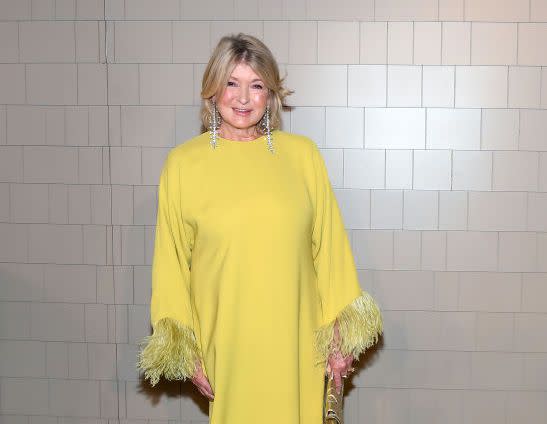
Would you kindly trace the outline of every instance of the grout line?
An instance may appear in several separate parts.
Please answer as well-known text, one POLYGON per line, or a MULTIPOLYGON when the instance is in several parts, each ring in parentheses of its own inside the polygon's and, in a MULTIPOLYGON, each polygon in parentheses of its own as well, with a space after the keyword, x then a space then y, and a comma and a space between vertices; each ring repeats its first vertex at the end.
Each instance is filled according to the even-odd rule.
POLYGON ((537 179, 536 192, 540 192, 540 186, 541 178, 540 180, 541 166, 541 160, 540 162, 541 156, 541 152, 537 152, 537 179))
POLYGON ((484 120, 483 122, 484 109, 482 108, 480 109, 479 126, 479 151, 482 151, 483 149, 483 128, 484 120))
POLYGON ((348 107, 349 101, 349 65, 347 64, 345 65, 346 71, 346 107, 348 107))
MULTIPOLYGON (((117 62, 116 57, 116 21, 113 21, 111 27, 112 47, 112 62, 110 63, 115 63, 117 62)), ((125 8, 125 3, 124 6, 125 8)))
POLYGON ((473 22, 470 22, 469 27, 470 28, 469 31, 470 35, 469 40, 469 65, 473 65, 472 55, 472 51, 473 27, 473 22))
POLYGON ((542 66, 539 67, 540 75, 540 79, 539 83, 540 89, 540 93, 539 104, 540 108, 542 108, 544 100, 547 102, 547 99, 545 99, 543 99, 543 79, 544 67, 542 66))
POLYGON ((496 230, 497 242, 496 263, 496 268, 497 272, 501 272, 500 269, 500 232, 496 230))
MULTIPOLYGON (((137 72, 138 82, 137 86, 138 98, 138 105, 141 106, 142 106, 141 99, 141 88, 142 84, 141 75, 141 68, 142 64, 138 63, 137 66, 137 72)), ((120 108, 120 127, 122 126, 121 117, 121 105, 120 108)), ((121 144, 123 145, 123 141, 121 144)))
POLYGON ((517 139, 517 147, 516 151, 520 151, 521 137, 521 121, 522 117, 519 109, 517 109, 518 118, 517 120, 518 124, 517 139))
POLYGON ((454 149, 449 149, 450 155, 450 191, 454 190, 453 189, 454 171, 454 149))
POLYGON ((440 212, 441 194, 441 190, 438 190, 437 193, 437 228, 434 230, 439 231, 441 230, 440 225, 440 212))
MULTIPOLYGON (((390 27, 389 22, 387 22, 385 23, 386 31, 386 54, 385 58, 386 68, 389 63, 389 39, 390 27)), ((386 103, 387 101, 387 88, 386 90, 386 103)), ((387 80, 387 72, 386 74, 386 82, 387 80)))
POLYGON ((411 63, 409 64, 414 64, 415 62, 415 23, 416 22, 412 21, 412 45, 412 52, 411 63))
POLYGON ((494 171, 495 159, 494 150, 492 150, 491 153, 491 178, 490 191, 493 191, 494 181, 494 171))
POLYGON ((505 107, 506 109, 509 108, 509 101, 510 85, 510 81, 509 66, 506 66, 507 70, 506 71, 506 76, 507 80, 506 87, 506 103, 505 107))
POLYGON ((383 188, 384 190, 388 189, 387 186, 387 149, 384 149, 384 175, 383 188))
POLYGON ((440 32, 440 65, 444 65, 443 55, 443 51, 444 33, 444 22, 440 22, 441 27, 440 32))
MULTIPOLYGON (((4 137, 6 144, 5 144, 6 146, 9 145, 8 140, 8 121, 7 117, 8 111, 8 107, 7 105, 3 105, 3 110, 5 111, 4 120, 5 125, 4 132, 4 137)), ((26 88, 25 91, 26 93, 26 88)), ((26 94, 25 95, 26 97, 26 94)))
POLYGON ((100 64, 101 64, 101 42, 100 38, 101 32, 101 27, 100 22, 102 22, 98 20, 97 23, 97 43, 98 47, 97 56, 97 63, 100 64))
POLYGON ((515 64, 518 65, 519 63, 519 32, 520 26, 518 22, 517 21, 516 29, 517 27, 516 34, 516 53, 515 64))
POLYGON ((17 37, 18 55, 18 63, 21 63, 21 45, 20 34, 20 30, 21 22, 17 22, 17 37))
POLYGON ((420 103, 420 107, 423 108, 424 106, 424 94, 423 96, 424 88, 424 66, 422 63, 421 68, 421 90, 420 97, 421 95, 420 103))
POLYGON ((316 64, 319 64, 319 22, 317 21, 315 21, 316 37, 315 36, 316 53, 316 64))
POLYGON ((428 139, 427 134, 428 134, 427 130, 428 126, 428 115, 430 110, 429 108, 425 108, 424 111, 424 149, 428 149, 428 139))
POLYGON ((77 47, 78 41, 76 31, 76 21, 73 21, 72 24, 73 28, 74 46, 73 52, 74 54, 74 62, 76 65, 76 66, 78 65, 77 54, 77 47))
POLYGON ((453 101, 452 108, 456 108, 455 103, 456 105, 456 92, 457 74, 457 65, 453 65, 454 87, 453 85, 453 101))

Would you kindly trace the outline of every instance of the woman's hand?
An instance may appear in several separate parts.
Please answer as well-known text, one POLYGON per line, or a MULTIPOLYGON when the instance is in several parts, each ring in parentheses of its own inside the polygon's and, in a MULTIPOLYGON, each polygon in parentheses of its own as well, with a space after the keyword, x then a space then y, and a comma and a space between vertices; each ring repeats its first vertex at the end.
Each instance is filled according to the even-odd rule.
POLYGON ((350 371, 353 371, 352 364, 354 355, 350 354, 345 358, 339 351, 335 351, 329 356, 327 365, 326 372, 330 379, 334 379, 336 392, 340 394, 342 383, 342 378, 346 378, 350 371))
POLYGON ((338 394, 340 394, 342 385, 342 378, 347 377, 348 373, 355 370, 352 366, 353 360, 354 359, 352 353, 344 357, 339 349, 340 341, 341 343, 337 320, 334 325, 334 330, 333 339, 331 343, 331 354, 330 354, 327 362, 326 373, 330 379, 334 378, 335 388, 338 394))
POLYGON ((210 400, 214 400, 214 395, 212 389, 208 380, 203 371, 201 366, 201 362, 198 360, 196 363, 196 371, 194 375, 191 379, 192 383, 197 387, 201 394, 202 394, 210 400))

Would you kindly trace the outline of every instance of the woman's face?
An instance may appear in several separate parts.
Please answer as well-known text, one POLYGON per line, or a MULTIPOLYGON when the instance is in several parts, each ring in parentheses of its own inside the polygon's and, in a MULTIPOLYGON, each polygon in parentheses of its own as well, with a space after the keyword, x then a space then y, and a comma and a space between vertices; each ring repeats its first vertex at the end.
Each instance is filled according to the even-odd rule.
POLYGON ((268 98, 268 90, 261 78, 258 76, 250 66, 244 63, 240 63, 235 66, 232 72, 222 95, 217 101, 217 108, 222 118, 221 128, 226 126, 232 128, 224 128, 228 130, 236 129, 242 130, 252 128, 258 123, 264 114, 268 98))

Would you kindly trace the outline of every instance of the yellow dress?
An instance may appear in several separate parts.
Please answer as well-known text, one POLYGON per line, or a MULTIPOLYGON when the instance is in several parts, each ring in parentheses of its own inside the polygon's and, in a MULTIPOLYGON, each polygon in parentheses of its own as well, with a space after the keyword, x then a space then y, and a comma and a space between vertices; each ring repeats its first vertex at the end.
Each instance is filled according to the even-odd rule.
POLYGON ((210 424, 321 424, 325 367, 334 321, 338 317, 343 353, 356 357, 376 341, 383 328, 380 313, 373 299, 360 288, 350 246, 322 156, 314 142, 308 138, 274 130, 273 134, 274 154, 268 150, 265 136, 249 142, 218 138, 216 150, 211 147, 208 133, 204 133, 172 149, 163 165, 158 192, 158 210, 152 275, 151 321, 154 333, 144 341, 145 348, 139 353, 138 366, 154 385, 161 375, 168 379, 187 379, 193 374, 195 361, 200 359, 216 398, 208 404, 210 424))

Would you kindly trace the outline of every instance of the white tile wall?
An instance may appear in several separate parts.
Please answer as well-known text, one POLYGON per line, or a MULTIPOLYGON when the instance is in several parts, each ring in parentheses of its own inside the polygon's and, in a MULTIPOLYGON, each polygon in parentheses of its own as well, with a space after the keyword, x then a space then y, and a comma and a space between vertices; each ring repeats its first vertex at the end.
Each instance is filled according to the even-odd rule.
POLYGON ((491 189, 492 185, 492 153, 488 151, 461 151, 453 151, 452 164, 453 168, 452 173, 452 190, 471 190, 486 191, 491 189))
POLYGON ((547 39, 547 23, 524 23, 519 24, 518 41, 518 65, 545 65, 547 62, 547 54, 544 47, 547 39))
POLYGON ((301 22, 297 21, 291 21, 288 28, 290 39, 289 48, 289 63, 294 64, 312 64, 317 63, 318 57, 318 43, 317 39, 318 33, 318 23, 305 21, 301 22))
POLYGON ((365 148, 406 149, 419 149, 425 147, 425 109, 415 108, 365 108, 365 148))
POLYGON ((360 63, 367 64, 382 64, 386 63, 387 57, 387 22, 361 22, 360 27, 360 32, 361 36, 360 41, 360 63))
POLYGON ((368 149, 364 150, 346 150, 347 154, 344 155, 344 167, 343 172, 344 186, 350 188, 373 189, 384 188, 385 184, 385 150, 368 149))
POLYGON ((447 65, 470 65, 471 40, 471 23, 467 22, 442 22, 442 64, 447 65))
POLYGON ((483 108, 503 108, 507 107, 507 94, 508 68, 503 66, 462 66, 456 68, 455 99, 455 104, 456 108, 464 108, 468 107, 483 108))
POLYGON ((480 110, 475 109, 428 108, 427 111, 427 136, 426 147, 430 149, 447 149, 462 150, 467 149, 472 150, 479 149, 480 145, 480 129, 481 115, 480 110))
POLYGON ((387 64, 413 64, 413 40, 414 36, 413 31, 413 22, 389 22, 387 25, 387 64))
POLYGON ((422 106, 427 107, 450 107, 454 105, 454 93, 455 71, 453 66, 423 66, 422 75, 423 73, 422 98, 422 106))
POLYGON ((481 148, 485 150, 518 150, 519 138, 519 119, 520 111, 512 109, 482 109, 481 138, 481 148))
POLYGON ((448 150, 414 150, 413 188, 417 190, 449 190, 451 186, 451 152, 448 150))
POLYGON ((518 66, 518 67, 509 67, 509 79, 508 84, 509 88, 508 99, 508 106, 512 108, 540 108, 541 86, 541 67, 528 67, 518 66))
MULTIPOLYGON (((206 405, 189 385, 182 386, 183 396, 162 396, 157 404, 144 393, 135 369, 136 342, 149 332, 150 261, 153 253, 158 174, 170 149, 199 132, 200 77, 218 38, 228 32, 248 32, 264 39, 287 74, 286 85, 295 91, 288 101, 294 107, 283 116, 286 130, 308 136, 320 146, 347 226, 363 288, 371 291, 384 311, 384 342, 365 361, 347 391, 347 422, 409 423, 543 423, 546 414, 547 344, 538 334, 545 330, 547 313, 547 7, 544 0, 0 0, 0 420, 7 424, 207 423, 206 405)), ((159 389, 180 393, 180 385, 159 389)))
POLYGON ((362 108, 329 108, 326 108, 326 147, 343 148, 363 148, 364 119, 364 112, 362 108))
POLYGON ((359 22, 338 22, 320 21, 318 24, 318 63, 345 64, 359 63, 359 22))
POLYGON ((441 34, 442 24, 439 22, 416 22, 414 25, 414 64, 435 65, 439 65, 441 62, 441 34))
POLYGON ((517 58, 517 23, 497 23, 473 22, 471 28, 471 32, 472 36, 471 41, 471 65, 511 65, 516 64, 517 58), (503 49, 497 46, 503 45, 503 49))
POLYGON ((422 77, 422 68, 418 66, 389 65, 387 68, 387 107, 416 107, 420 106, 422 101, 421 97, 422 89, 421 85, 422 77))
POLYGON ((400 190, 371 190, 371 229, 401 229, 402 227, 403 192, 400 190))
POLYGON ((387 92, 387 74, 385 65, 352 65, 348 67, 348 106, 377 107, 386 106, 387 92))

